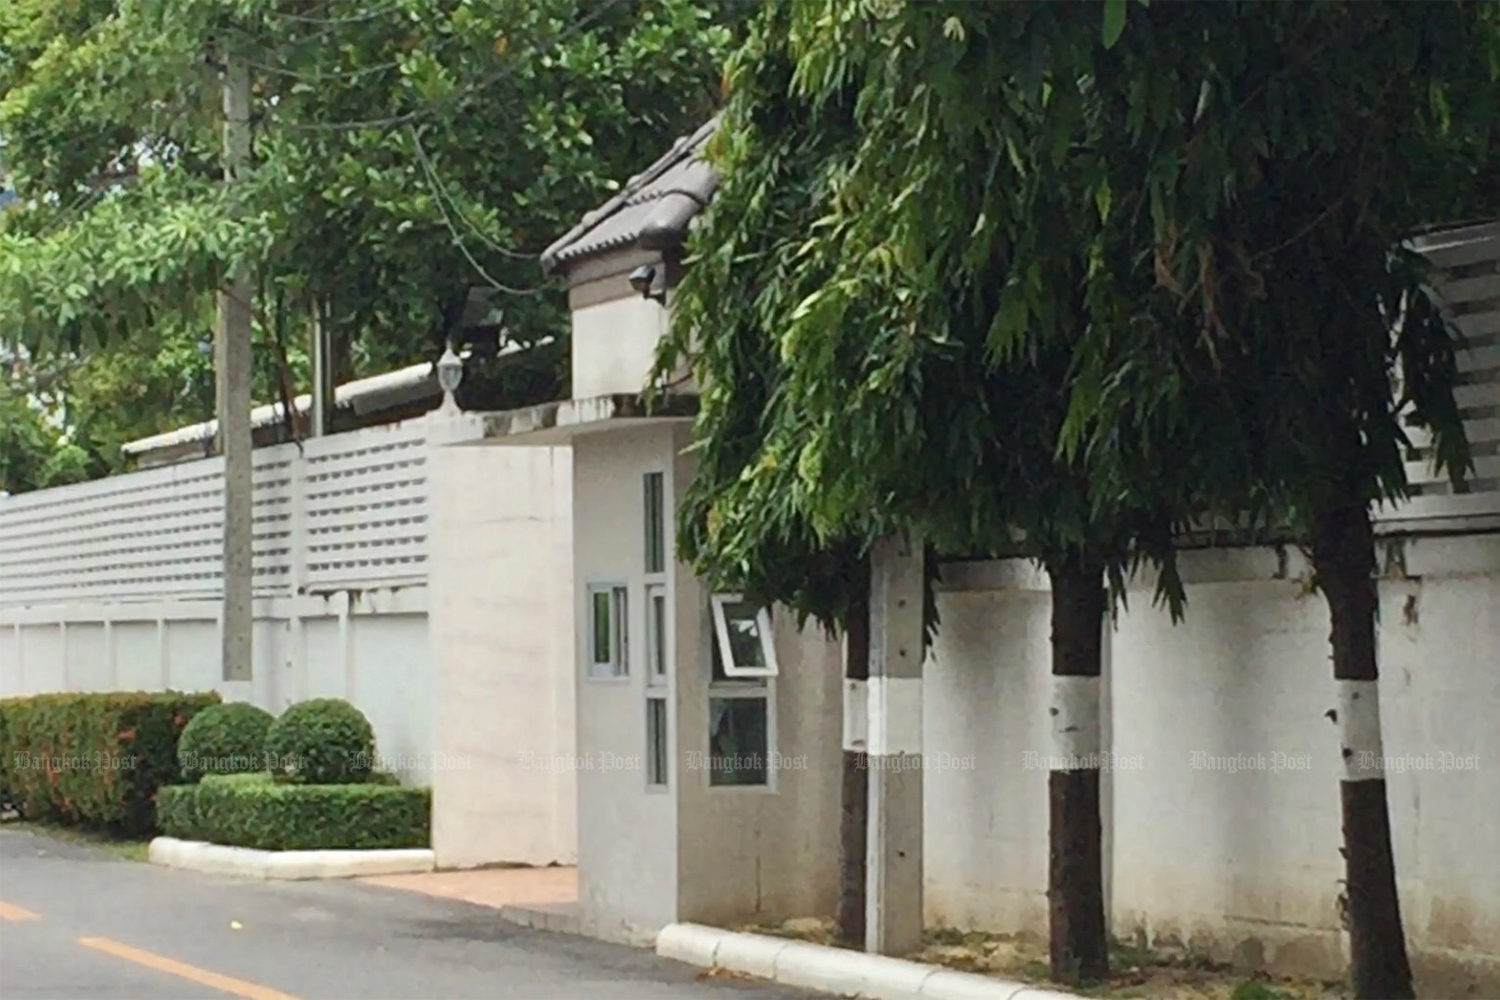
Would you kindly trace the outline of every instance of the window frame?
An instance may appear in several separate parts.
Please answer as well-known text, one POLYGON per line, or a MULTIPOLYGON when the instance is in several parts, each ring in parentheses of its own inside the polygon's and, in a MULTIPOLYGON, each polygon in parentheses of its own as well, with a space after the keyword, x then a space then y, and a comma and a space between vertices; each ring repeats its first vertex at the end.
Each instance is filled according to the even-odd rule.
POLYGON ((646 657, 645 674, 647 687, 651 689, 667 687, 671 675, 672 641, 671 609, 666 585, 662 583, 648 583, 645 588, 646 644, 646 657), (659 602, 661 610, 660 621, 655 613, 659 602))
MULTIPOLYGON (((706 664, 707 684, 703 705, 711 724, 713 703, 718 700, 761 700, 765 707, 765 781, 752 784, 721 784, 714 781, 715 771, 711 765, 704 768, 703 784, 709 791, 740 794, 769 794, 778 791, 778 770, 775 765, 778 736, 778 726, 775 676, 734 677, 725 672, 724 678, 714 678, 714 659, 717 654, 723 666, 722 651, 714 628, 715 616, 710 608, 706 664)), ((712 761, 714 754, 712 728, 706 732, 706 759, 712 761)))
POLYGON ((776 654, 770 609, 764 607, 757 610, 755 616, 758 637, 764 662, 763 666, 741 666, 735 663, 729 629, 727 605, 746 603, 742 595, 733 593, 716 593, 711 596, 710 602, 713 627, 713 639, 718 645, 724 674, 731 680, 765 679, 779 676, 779 665, 776 654))
POLYGON ((650 693, 645 699, 645 783, 648 792, 661 792, 671 788, 672 736, 670 700, 665 693, 658 694, 650 693), (658 760, 656 734, 653 723, 658 718, 654 713, 654 706, 660 704, 660 739, 659 772, 657 766, 658 760))
POLYGON ((591 681, 610 682, 628 682, 630 674, 629 637, 629 587, 625 583, 600 581, 588 584, 586 588, 587 623, 585 627, 588 656, 585 665, 586 678, 591 681), (596 603, 599 595, 608 595, 610 622, 610 658, 604 661, 597 658, 599 643, 596 603))
POLYGON ((667 566, 667 520, 666 475, 660 469, 644 472, 642 477, 643 491, 642 497, 643 555, 644 572, 648 575, 665 574, 667 566))

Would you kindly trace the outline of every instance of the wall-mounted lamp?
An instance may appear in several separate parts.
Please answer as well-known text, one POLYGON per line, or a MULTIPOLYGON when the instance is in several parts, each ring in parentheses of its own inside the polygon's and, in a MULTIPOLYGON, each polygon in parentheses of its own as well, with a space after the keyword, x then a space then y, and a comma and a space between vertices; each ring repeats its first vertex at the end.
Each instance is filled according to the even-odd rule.
POLYGON ((462 382, 463 372, 463 363, 450 343, 436 365, 439 384, 444 394, 442 408, 447 412, 456 412, 458 408, 454 395, 462 382))
POLYGON ((642 265, 631 272, 628 279, 631 287, 645 299, 654 300, 664 305, 666 304, 665 290, 655 290, 656 267, 649 265, 642 265))

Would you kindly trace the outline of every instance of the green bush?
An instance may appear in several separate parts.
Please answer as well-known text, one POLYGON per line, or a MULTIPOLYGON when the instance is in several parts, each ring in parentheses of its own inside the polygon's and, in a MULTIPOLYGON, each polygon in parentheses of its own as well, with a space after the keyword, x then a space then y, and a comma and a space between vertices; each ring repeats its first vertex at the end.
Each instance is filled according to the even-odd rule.
POLYGON ((430 842, 431 789, 368 784, 309 785, 274 782, 261 775, 209 776, 197 784, 163 788, 158 800, 158 822, 164 834, 182 839, 268 850, 369 849, 427 847, 430 842))
POLYGON ((270 713, 250 703, 237 702, 212 706, 197 714, 185 727, 178 744, 178 758, 183 781, 195 782, 208 774, 252 773, 267 770, 267 760, 265 752, 267 732, 274 719, 270 713))
POLYGON ((106 829, 126 836, 151 833, 155 820, 155 799, 158 788, 178 779, 177 745, 181 732, 196 713, 220 701, 218 693, 140 692, 132 693, 46 694, 0 702, 4 745, 0 782, 25 818, 106 829))
POLYGON ((267 732, 265 748, 271 771, 284 780, 301 784, 320 785, 366 782, 373 768, 375 753, 374 732, 367 718, 349 702, 339 699, 315 699, 293 705, 274 721, 267 732))
POLYGON ((0 699, 0 811, 15 806, 10 776, 13 757, 13 753, 6 735, 7 720, 10 707, 24 700, 17 698, 0 699))

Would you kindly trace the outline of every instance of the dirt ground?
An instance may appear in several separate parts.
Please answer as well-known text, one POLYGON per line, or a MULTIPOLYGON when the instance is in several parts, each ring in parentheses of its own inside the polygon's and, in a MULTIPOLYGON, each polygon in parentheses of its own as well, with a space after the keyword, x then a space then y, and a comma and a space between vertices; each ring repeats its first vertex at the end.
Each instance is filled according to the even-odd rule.
MULTIPOLYGON (((1213 962, 1193 952, 1171 953, 1149 951, 1118 941, 1111 948, 1111 975, 1105 983, 1071 991, 1104 998, 1155 1000, 1344 1000, 1349 995, 1343 984, 1252 975, 1213 962)), ((928 931, 925 950, 909 957, 913 960, 995 977, 1042 984, 1049 983, 1046 944, 1038 939, 936 928, 928 931)), ((832 920, 805 918, 778 925, 746 927, 742 930, 834 945, 832 920)))

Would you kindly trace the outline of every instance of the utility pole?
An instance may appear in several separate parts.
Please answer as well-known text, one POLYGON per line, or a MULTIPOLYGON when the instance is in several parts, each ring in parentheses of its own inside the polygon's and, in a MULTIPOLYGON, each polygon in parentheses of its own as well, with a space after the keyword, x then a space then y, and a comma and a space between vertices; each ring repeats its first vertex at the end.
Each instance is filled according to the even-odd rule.
MULTIPOLYGON (((215 354, 220 452, 224 458, 222 678, 227 681, 252 680, 253 582, 253 483, 251 407, 252 363, 251 299, 253 295, 251 276, 246 265, 236 264, 219 294, 215 354)), ((250 92, 248 66, 240 59, 226 53, 223 83, 223 127, 225 183, 242 180, 250 159, 250 92)))
POLYGON ((923 783, 922 678, 925 653, 924 616, 925 552, 921 538, 895 537, 879 540, 871 553, 870 634, 867 729, 868 804, 866 864, 866 952, 901 956, 921 948, 923 937, 923 783))
POLYGON ((313 375, 312 426, 311 437, 321 437, 333 433, 333 421, 336 391, 331 350, 331 340, 326 307, 315 297, 313 303, 313 375))

